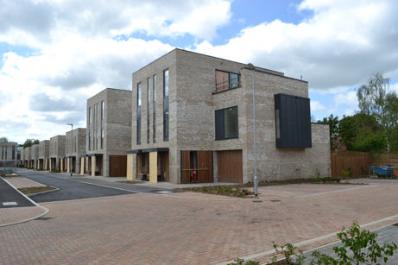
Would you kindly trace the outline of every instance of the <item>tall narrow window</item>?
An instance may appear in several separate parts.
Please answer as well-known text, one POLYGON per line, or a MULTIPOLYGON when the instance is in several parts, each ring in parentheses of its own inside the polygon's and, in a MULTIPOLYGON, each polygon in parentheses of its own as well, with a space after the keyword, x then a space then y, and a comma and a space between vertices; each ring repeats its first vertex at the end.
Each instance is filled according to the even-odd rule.
POLYGON ((147 123, 146 130, 147 138, 147 142, 149 145, 150 141, 150 123, 151 101, 150 101, 152 97, 152 80, 149 76, 149 78, 147 78, 147 103, 146 101, 147 113, 146 117, 147 123))
POLYGON ((153 118, 152 122, 153 130, 153 143, 156 143, 156 92, 157 74, 153 75, 152 88, 152 112, 153 118))
POLYGON ((91 111, 91 107, 89 107, 88 110, 88 123, 87 127, 88 131, 88 149, 91 150, 91 124, 92 120, 91 122, 92 116, 91 111))
POLYGON ((167 69, 163 71, 163 140, 168 142, 169 138, 169 70, 167 69))
POLYGON ((100 136, 101 140, 100 145, 101 149, 103 149, 104 141, 104 119, 105 105, 104 101, 101 101, 101 121, 100 136))
POLYGON ((138 83, 137 86, 137 91, 136 110, 136 131, 136 141, 137 145, 141 144, 141 83, 138 83))

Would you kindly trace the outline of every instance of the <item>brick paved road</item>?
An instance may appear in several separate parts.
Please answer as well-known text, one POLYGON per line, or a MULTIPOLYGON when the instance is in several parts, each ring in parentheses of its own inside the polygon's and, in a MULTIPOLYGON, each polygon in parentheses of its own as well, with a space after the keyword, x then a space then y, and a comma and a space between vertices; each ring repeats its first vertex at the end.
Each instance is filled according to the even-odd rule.
MULTIPOLYGON (((354 221, 364 224, 398 214, 398 182, 393 183, 356 186, 330 185, 295 185, 261 188, 263 203, 254 203, 249 199, 242 199, 192 193, 156 194, 146 193, 46 203, 42 204, 50 209, 49 219, 39 220, 11 227, 0 228, 0 265, 47 264, 141 264, 215 264, 241 256, 251 255, 272 249, 272 242, 298 242, 338 231, 344 226, 348 226, 354 221)), ((395 219, 389 219, 384 223, 397 223, 395 219)))

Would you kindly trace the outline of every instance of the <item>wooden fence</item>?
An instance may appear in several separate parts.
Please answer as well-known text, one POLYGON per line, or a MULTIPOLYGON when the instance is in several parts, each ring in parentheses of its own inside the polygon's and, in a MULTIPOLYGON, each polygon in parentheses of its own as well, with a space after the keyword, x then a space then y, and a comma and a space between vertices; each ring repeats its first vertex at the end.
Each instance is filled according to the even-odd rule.
POLYGON ((372 154, 364 152, 341 151, 339 152, 333 152, 331 155, 331 172, 333 177, 338 177, 351 176, 356 177, 369 175, 369 165, 391 165, 395 167, 398 173, 398 154, 391 153, 381 154, 372 154))

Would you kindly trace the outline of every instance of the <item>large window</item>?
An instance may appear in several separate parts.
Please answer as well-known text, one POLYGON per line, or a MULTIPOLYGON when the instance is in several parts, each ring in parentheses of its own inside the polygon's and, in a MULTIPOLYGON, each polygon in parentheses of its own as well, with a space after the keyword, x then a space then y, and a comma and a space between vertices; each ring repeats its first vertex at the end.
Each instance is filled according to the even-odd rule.
POLYGON ((153 130, 153 143, 156 143, 156 90, 157 78, 157 74, 153 75, 152 90, 152 104, 153 112, 152 110, 153 118, 152 122, 153 130))
POLYGON ((141 94, 142 92, 141 87, 141 83, 138 83, 137 86, 137 91, 136 110, 136 131, 136 141, 137 145, 141 144, 141 102, 141 94))
POLYGON ((168 142, 169 138, 169 70, 167 69, 163 71, 163 140, 168 142))
POLYGON ((100 144, 100 148, 103 149, 104 139, 104 119, 105 105, 104 101, 101 101, 101 122, 100 127, 101 125, 100 132, 100 136, 101 140, 100 144))
POLYGON ((215 126, 216 140, 220 140, 237 138, 239 137, 238 114, 238 106, 228 108, 215 111, 215 126))
POLYGON ((151 107, 152 89, 152 83, 153 81, 151 77, 147 78, 147 96, 146 100, 147 112, 146 118, 147 118, 146 130, 147 136, 147 142, 149 145, 150 141, 150 117, 151 107))
POLYGON ((91 107, 89 107, 88 110, 88 119, 87 117, 88 122, 87 126, 88 134, 88 150, 91 150, 91 118, 92 120, 91 114, 92 116, 91 111, 91 107))
POLYGON ((236 88, 240 86, 240 74, 229 72, 224 71, 216 70, 216 92, 218 92, 230 89, 236 88))

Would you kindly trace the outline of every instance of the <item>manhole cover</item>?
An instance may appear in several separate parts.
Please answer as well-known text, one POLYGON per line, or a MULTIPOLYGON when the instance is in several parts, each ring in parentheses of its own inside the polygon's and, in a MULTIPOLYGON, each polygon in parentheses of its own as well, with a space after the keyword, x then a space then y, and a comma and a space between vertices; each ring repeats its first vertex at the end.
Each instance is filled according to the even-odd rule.
POLYGON ((49 220, 53 218, 53 217, 46 216, 42 216, 42 217, 35 219, 38 220, 49 220))
POLYGON ((274 199, 269 201, 273 202, 280 202, 282 200, 274 199))

